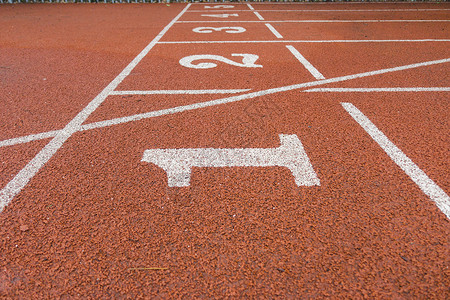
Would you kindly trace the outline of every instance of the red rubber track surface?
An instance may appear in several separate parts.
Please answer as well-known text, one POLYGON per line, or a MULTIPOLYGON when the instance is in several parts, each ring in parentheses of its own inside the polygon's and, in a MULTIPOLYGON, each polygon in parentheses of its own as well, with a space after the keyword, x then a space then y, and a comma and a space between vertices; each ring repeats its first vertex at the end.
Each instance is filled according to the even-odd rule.
MULTIPOLYGON (((448 88, 444 91, 350 92, 306 92, 308 87, 134 121, 74 133, 0 214, 0 296, 4 298, 272 298, 406 298, 449 299, 450 220, 345 110, 341 103, 352 103, 438 186, 449 195, 449 62, 320 85, 316 88, 448 88), (259 167, 193 168, 189 187, 169 187, 165 170, 141 160, 146 149, 221 148, 277 148, 280 144, 279 134, 297 134, 319 180, 320 186, 297 186, 289 169, 280 167, 259 167)), ((285 46, 294 46, 326 79, 449 58, 449 22, 349 23, 270 23, 275 20, 398 19, 449 20, 449 4, 256 4, 252 5, 265 19, 262 23, 246 4, 233 4, 239 15, 228 23, 203 23, 209 18, 201 16, 204 4, 192 4, 179 21, 172 26, 115 90, 119 91, 244 89, 248 91, 190 95, 182 94, 110 95, 82 124, 88 124, 317 80, 285 46), (232 54, 255 54, 263 68, 243 68, 221 63, 211 69, 195 69, 182 66, 179 60, 190 55, 218 55, 238 61, 232 54), (245 27, 246 31, 235 35, 222 32, 196 33, 192 29, 203 27, 245 27), (424 9, 420 11, 366 12, 313 12, 328 9, 424 9), (427 41, 367 42, 333 42, 350 39, 359 40, 400 40, 431 39, 427 41), (185 43, 191 41, 278 41, 266 43, 185 43), (309 13, 263 11, 285 9, 312 10, 309 13), (279 40, 264 24, 269 22, 283 37, 279 40), (306 43, 299 40, 325 40, 321 43, 306 43)), ((95 97, 185 8, 187 4, 123 5, 4 5, 0 7, 0 141, 64 128, 95 97)), ((0 185, 5 187, 52 138, 0 147, 0 185)))

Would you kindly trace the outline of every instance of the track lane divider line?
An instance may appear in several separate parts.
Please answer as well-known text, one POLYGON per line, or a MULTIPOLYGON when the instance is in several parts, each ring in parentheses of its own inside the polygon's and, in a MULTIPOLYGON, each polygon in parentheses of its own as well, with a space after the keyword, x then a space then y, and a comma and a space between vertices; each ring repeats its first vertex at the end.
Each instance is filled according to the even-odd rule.
POLYGON ((297 60, 301 62, 306 69, 318 80, 325 79, 325 77, 308 61, 297 49, 290 45, 286 45, 286 48, 294 55, 297 60))
POLYGON ((353 105, 353 104, 345 102, 341 104, 343 107, 351 116, 370 136, 386 153, 419 187, 424 193, 434 201, 438 208, 445 214, 448 219, 450 219, 450 197, 432 180, 405 154, 392 142, 359 110, 353 105))
POLYGON ((315 88, 302 91, 305 92, 450 92, 450 87, 405 87, 407 88, 401 87, 394 87, 390 88, 315 88))
POLYGON ((278 23, 372 23, 405 22, 405 23, 412 22, 450 22, 450 20, 442 19, 432 19, 428 20, 416 19, 403 20, 399 19, 385 20, 374 20, 369 20, 281 20, 283 21, 275 20, 266 21, 256 20, 252 21, 248 20, 247 21, 243 20, 239 21, 222 21, 218 20, 212 21, 199 20, 179 21, 176 23, 227 23, 231 22, 236 23, 259 23, 263 22, 278 23))
POLYGON ((163 36, 176 22, 192 4, 188 4, 150 43, 128 64, 116 78, 112 81, 80 112, 61 130, 55 136, 21 171, 0 191, 0 213, 10 202, 27 184, 37 173, 53 156, 74 133, 80 130, 82 124, 101 104, 110 94, 131 72, 136 66, 158 42, 163 36))
MULTIPOLYGON (((268 94, 293 90, 313 86, 322 85, 330 83, 341 82, 354 79, 382 74, 425 66, 433 65, 450 62, 450 58, 447 59, 437 60, 391 68, 367 72, 321 80, 276 88, 220 99, 167 109, 128 116, 82 125, 79 131, 84 131, 92 129, 106 127, 134 121, 186 111, 227 103, 235 102, 268 94)), ((33 134, 1 141, 0 142, 0 147, 9 146, 47 138, 55 136, 61 130, 56 130, 37 134, 33 134)))
POLYGON ((265 23, 265 25, 275 36, 276 37, 279 39, 282 39, 283 37, 271 24, 267 23, 265 23))
POLYGON ((391 42, 395 43, 400 42, 450 42, 450 39, 407 39, 403 40, 399 39, 395 39, 389 40, 381 39, 379 40, 258 40, 248 41, 238 40, 230 41, 232 40, 224 41, 167 41, 159 42, 159 44, 226 44, 237 43, 235 44, 244 43, 387 43, 391 42))
POLYGON ((259 20, 264 20, 264 18, 255 10, 251 4, 247 4, 247 5, 249 8, 256 16, 259 20))
POLYGON ((252 89, 211 89, 209 90, 139 90, 119 91, 115 91, 111 92, 111 95, 186 95, 209 94, 222 94, 247 92, 252 89))
MULTIPOLYGON (((312 12, 316 13, 325 12, 421 12, 432 11, 430 12, 437 11, 446 11, 450 10, 450 9, 339 9, 332 9, 310 10, 312 9, 284 10, 270 9, 268 10, 264 9, 262 10, 257 10, 255 11, 274 12, 312 12)), ((205 12, 205 11, 209 12, 238 11, 236 12, 249 11, 247 10, 220 9, 214 10, 208 9, 210 10, 191 10, 188 12, 205 12)))

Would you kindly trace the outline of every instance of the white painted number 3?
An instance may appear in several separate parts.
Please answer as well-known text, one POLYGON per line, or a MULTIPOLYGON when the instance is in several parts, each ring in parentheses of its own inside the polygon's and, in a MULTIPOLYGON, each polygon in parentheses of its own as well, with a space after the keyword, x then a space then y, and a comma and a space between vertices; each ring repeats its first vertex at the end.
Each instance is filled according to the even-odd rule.
POLYGON ((212 62, 202 62, 195 64, 192 62, 200 60, 208 60, 219 61, 231 65, 240 67, 253 68, 262 68, 262 65, 255 64, 259 57, 258 55, 252 54, 230 54, 233 56, 242 56, 242 63, 236 62, 222 56, 216 55, 211 55, 205 54, 207 55, 195 55, 189 56, 182 58, 179 62, 182 66, 190 68, 199 69, 206 69, 213 68, 217 67, 217 64, 212 62))
POLYGON ((242 27, 198 27, 193 29, 193 32, 200 33, 211 33, 214 31, 223 31, 227 33, 241 33, 246 31, 246 29, 242 27))

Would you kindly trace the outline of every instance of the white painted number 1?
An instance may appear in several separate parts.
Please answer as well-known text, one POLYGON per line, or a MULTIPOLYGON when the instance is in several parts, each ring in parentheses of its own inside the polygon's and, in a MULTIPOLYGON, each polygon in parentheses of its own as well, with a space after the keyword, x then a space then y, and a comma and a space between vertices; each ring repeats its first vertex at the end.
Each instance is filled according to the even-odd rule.
POLYGON ((219 61, 231 65, 240 67, 253 68, 262 68, 262 65, 255 64, 259 57, 258 55, 252 54, 231 54, 231 56, 242 56, 242 63, 239 63, 219 55, 211 55, 205 54, 207 55, 195 55, 189 56, 182 58, 179 62, 182 66, 190 68, 199 69, 206 69, 218 67, 216 63, 208 62, 202 62, 195 64, 192 62, 200 60, 208 60, 219 61))
POLYGON ((223 31, 227 33, 241 33, 246 31, 246 29, 242 27, 198 27, 193 29, 193 32, 200 33, 211 33, 214 31, 223 31))
POLYGON ((203 7, 206 9, 214 9, 225 8, 223 9, 230 8, 234 8, 234 6, 232 5, 219 5, 209 6, 207 5, 203 7))

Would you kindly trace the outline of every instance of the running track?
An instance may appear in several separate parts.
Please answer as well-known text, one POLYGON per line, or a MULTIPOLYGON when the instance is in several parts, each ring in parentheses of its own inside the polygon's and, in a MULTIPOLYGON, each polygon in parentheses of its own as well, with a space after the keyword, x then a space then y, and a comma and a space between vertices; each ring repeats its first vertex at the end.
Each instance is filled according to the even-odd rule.
POLYGON ((2 5, 0 11, 0 89, 1 95, 0 126, 0 229, 1 233, 0 296, 8 298, 95 298, 148 297, 171 298, 251 297, 258 298, 449 298, 450 279, 449 118, 450 4, 409 4, 237 4, 214 4, 126 5, 2 5))

